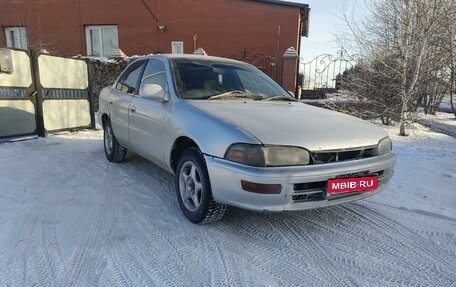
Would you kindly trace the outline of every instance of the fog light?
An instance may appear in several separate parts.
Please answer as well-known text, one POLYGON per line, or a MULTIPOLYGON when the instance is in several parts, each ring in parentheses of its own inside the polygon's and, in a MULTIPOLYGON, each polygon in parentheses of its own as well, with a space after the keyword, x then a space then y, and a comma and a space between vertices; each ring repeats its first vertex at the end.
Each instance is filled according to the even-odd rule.
POLYGON ((250 182, 242 180, 241 181, 241 185, 243 190, 254 193, 265 194, 280 194, 281 192, 282 186, 279 184, 263 184, 250 182))

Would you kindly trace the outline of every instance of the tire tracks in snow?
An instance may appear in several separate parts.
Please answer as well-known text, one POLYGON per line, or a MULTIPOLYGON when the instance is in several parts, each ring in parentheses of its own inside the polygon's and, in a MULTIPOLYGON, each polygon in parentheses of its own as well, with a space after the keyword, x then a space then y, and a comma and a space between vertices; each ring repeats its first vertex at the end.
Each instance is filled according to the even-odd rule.
MULTIPOLYGON (((190 279, 183 276, 186 263, 182 252, 173 237, 163 231, 159 225, 154 224, 157 218, 150 213, 152 209, 157 207, 157 202, 151 198, 156 195, 160 202, 159 207, 166 207, 166 203, 170 201, 170 197, 163 193, 167 188, 165 184, 167 180, 160 176, 160 172, 150 173, 151 166, 155 172, 156 167, 148 163, 145 165, 127 162, 123 171, 127 176, 131 176, 135 183, 134 187, 118 195, 122 200, 121 213, 129 216, 129 222, 123 222, 116 227, 124 234, 128 234, 128 238, 125 243, 127 248, 132 256, 128 260, 123 262, 118 266, 121 273, 125 273, 122 269, 124 264, 129 265, 133 264, 138 268, 142 269, 149 275, 148 282, 154 285, 178 286, 181 282, 185 282, 190 279), (178 262, 176 266, 163 264, 170 255, 178 262), (160 244, 166 243, 166 246, 154 246, 155 248, 151 249, 148 244, 160 244), (150 207, 145 205, 144 199, 155 202, 150 207), (145 189, 149 191, 153 190, 154 193, 144 194, 145 189), (155 261, 147 257, 144 253, 150 255, 155 261), (142 246, 143 250, 139 250, 138 246, 142 246), (140 239, 136 235, 142 235, 140 239), (141 196, 141 200, 137 198, 141 196)), ((118 258, 119 254, 112 254, 118 258)))
POLYGON ((319 274, 325 274, 327 283, 334 286, 353 286, 350 276, 341 272, 331 272, 338 267, 332 262, 330 253, 324 242, 318 242, 316 238, 316 232, 311 232, 314 226, 303 226, 302 222, 294 220, 293 217, 283 218, 278 218, 274 217, 274 221, 278 224, 282 224, 283 226, 282 230, 290 235, 293 240, 295 249, 310 254, 311 258, 308 258, 313 262, 317 262, 317 268, 320 270, 319 274))
MULTIPOLYGON (((197 228, 199 232, 197 235, 198 241, 194 247, 202 256, 195 255, 195 250, 181 249, 176 247, 186 243, 179 237, 173 235, 169 236, 164 233, 167 241, 172 242, 171 247, 172 253, 178 253, 172 258, 178 258, 187 266, 192 266, 192 259, 183 255, 191 251, 197 258, 197 266, 204 266, 205 271, 210 275, 210 281, 216 284, 223 282, 230 286, 235 286, 240 285, 243 277, 234 264, 235 260, 234 253, 228 253, 220 248, 223 244, 218 244, 210 234, 205 230, 211 226, 197 226, 187 222, 180 212, 175 194, 173 177, 152 164, 145 162, 134 161, 128 173, 134 172, 134 181, 140 179, 141 185, 145 185, 154 192, 146 195, 146 202, 139 200, 137 196, 131 195, 133 199, 137 201, 136 207, 139 215, 143 218, 149 219, 143 225, 153 224, 158 219, 152 215, 155 213, 150 213, 150 206, 146 203, 151 200, 152 196, 157 195, 165 206, 173 207, 169 215, 163 214, 172 219, 177 216, 181 217, 176 223, 183 221, 190 226, 190 232, 197 228), (219 266, 225 266, 222 271, 219 266), (159 176, 150 176, 155 173, 159 176), (211 261, 211 265, 206 263, 211 261)), ((187 270, 187 267, 186 272, 200 272, 197 270, 187 270)), ((197 286, 194 284, 189 284, 187 279, 187 286, 197 286)), ((186 230, 180 230, 180 232, 186 232, 186 230)), ((186 281, 184 278, 180 284, 186 281)), ((201 281, 196 283, 203 284, 201 281)), ((181 269, 185 267, 180 266, 181 269)))
POLYGON ((242 258, 252 266, 261 271, 265 275, 270 278, 280 286, 289 285, 299 286, 305 283, 305 279, 313 278, 309 282, 321 282, 324 280, 323 276, 316 273, 311 269, 304 268, 309 259, 307 255, 294 252, 290 246, 279 246, 265 239, 254 227, 258 224, 257 220, 261 222, 261 218, 250 219, 246 217, 239 218, 231 218, 223 220, 218 226, 216 230, 209 230, 211 237, 219 238, 224 248, 242 258))
MULTIPOLYGON (((385 225, 394 231, 403 238, 411 238, 418 244, 421 249, 431 254, 433 258, 437 258, 443 265, 451 265, 454 258, 449 257, 444 249, 442 251, 440 246, 431 241, 427 238, 419 235, 419 233, 423 233, 436 236, 437 235, 444 235, 447 237, 455 238, 456 234, 429 231, 422 231, 411 228, 402 223, 383 214, 378 211, 378 206, 376 206, 370 202, 359 204, 361 203, 355 203, 351 204, 361 213, 368 211, 369 218, 374 218, 374 222, 385 225), (428 248, 431 244, 434 248, 432 249, 428 248)), ((456 220, 444 219, 439 219, 442 221, 453 221, 446 226, 455 226, 456 220)), ((397 209, 395 210, 404 215, 408 213, 414 213, 412 211, 397 209)), ((425 215, 419 215, 414 214, 414 220, 416 221, 418 215, 422 221, 426 219, 425 215)), ((452 244, 456 243, 453 239, 452 244)), ((381 205, 384 207, 389 207, 385 205, 381 205)))
POLYGON ((86 231, 81 233, 88 235, 78 244, 80 245, 75 248, 69 268, 69 274, 67 284, 71 286, 82 286, 86 284, 93 285, 100 274, 97 274, 100 267, 106 259, 105 256, 106 249, 104 244, 109 244, 109 240, 106 240, 106 231, 112 227, 113 197, 109 184, 111 183, 110 177, 117 174, 116 169, 111 167, 112 164, 108 163, 107 166, 107 173, 108 177, 103 192, 103 201, 99 207, 94 218, 90 218, 91 221, 85 223, 86 231))
POLYGON ((39 219, 34 230, 32 245, 33 253, 32 259, 34 266, 35 273, 39 278, 40 285, 45 286, 60 286, 61 283, 65 275, 66 269, 66 265, 62 258, 61 252, 59 247, 55 228, 56 220, 56 211, 43 209, 42 214, 35 214, 39 219))
MULTIPOLYGON (((271 229, 265 227, 252 229, 251 227, 246 226, 242 222, 245 218, 242 217, 236 225, 241 228, 247 236, 254 234, 259 237, 268 240, 263 244, 266 246, 277 246, 277 240, 269 241, 271 230, 275 230, 276 234, 280 234, 283 247, 280 254, 274 253, 274 256, 283 256, 285 261, 289 262, 290 265, 302 265, 308 262, 316 263, 305 267, 305 276, 311 275, 315 279, 325 284, 342 286, 345 285, 353 285, 347 278, 331 271, 327 266, 332 266, 331 262, 327 255, 323 244, 318 244, 313 238, 314 234, 311 233, 308 226, 301 227, 302 222, 291 220, 287 213, 283 214, 271 213, 273 214, 259 214, 257 215, 265 218, 260 220, 260 222, 250 223, 260 227, 262 221, 267 222, 271 229)), ((298 277, 296 272, 294 278, 298 277)))
MULTIPOLYGON (((408 276, 404 276, 403 267, 399 267, 404 263, 394 261, 397 255, 390 245, 384 241, 377 238, 378 234, 371 233, 370 226, 366 227, 356 217, 347 222, 337 218, 340 207, 336 207, 326 213, 315 212, 317 218, 313 219, 297 214, 290 214, 293 216, 304 221, 312 222, 316 228, 325 233, 320 236, 326 240, 320 243, 328 250, 329 257, 333 265, 333 269, 341 273, 344 269, 347 275, 349 273, 354 280, 358 279, 352 274, 354 273, 383 282, 380 284, 390 283, 401 284, 409 286, 416 284, 421 280, 410 281, 408 276), (332 222, 327 218, 333 218, 332 222)), ((412 271, 409 265, 407 265, 406 273, 412 271)))
MULTIPOLYGON (((45 207, 48 205, 54 206, 54 198, 45 192, 49 189, 58 190, 70 179, 74 176, 57 169, 57 173, 51 173, 50 167, 45 166, 41 166, 40 170, 49 177, 42 179, 33 189, 33 193, 30 191, 21 195, 26 197, 26 202, 18 213, 20 223, 13 223, 13 228, 6 242, 15 242, 17 244, 27 244, 32 248, 24 250, 23 257, 25 261, 21 262, 11 262, 10 267, 21 275, 19 276, 10 275, 13 281, 13 285, 26 285, 31 284, 30 280, 35 284, 43 286, 60 286, 59 281, 63 279, 66 269, 65 261, 63 260, 58 243, 56 231, 56 211, 45 207), (33 273, 26 273, 28 270, 33 270, 33 273), (22 243, 16 240, 21 237, 22 243), (22 279, 22 283, 16 281, 22 279)), ((58 158, 55 160, 63 160, 70 170, 76 170, 89 160, 97 151, 93 151, 81 159, 73 160, 58 158)), ((32 152, 41 155, 38 150, 32 152)), ((52 151, 50 151, 49 157, 52 157, 52 151)), ((11 246, 14 251, 16 246, 11 246)))
POLYGON ((18 211, 14 220, 10 223, 13 227, 5 243, 7 254, 7 260, 5 264, 7 267, 7 277, 6 282, 9 282, 5 286, 24 286, 32 284, 31 282, 36 282, 34 274, 28 274, 27 272, 30 258, 32 254, 28 247, 31 243, 38 219, 33 213, 31 208, 26 202, 18 211), (28 277, 32 275, 32 278, 28 277))
POLYGON ((433 250, 423 244, 424 239, 414 233, 409 231, 406 227, 387 217, 380 214, 374 210, 361 205, 357 203, 352 203, 342 206, 342 207, 353 214, 354 213, 365 221, 369 222, 370 226, 384 236, 399 245, 396 249, 396 256, 399 254, 402 260, 407 262, 410 266, 414 266, 416 271, 419 270, 423 275, 432 276, 432 280, 439 282, 444 286, 456 281, 452 266, 456 263, 455 259, 447 258, 446 252, 439 252, 440 247, 427 240, 427 245, 433 245, 433 250), (417 256, 426 260, 417 261, 417 256))
MULTIPOLYGON (((70 285, 75 284, 73 277, 75 274, 75 267, 85 271, 92 270, 96 272, 96 266, 92 268, 85 266, 83 267, 81 262, 77 261, 75 266, 73 262, 66 262, 62 257, 56 233, 56 225, 57 215, 55 211, 50 216, 50 209, 42 218, 41 223, 46 223, 43 227, 41 240, 36 242, 36 257, 35 262, 49 262, 47 267, 40 272, 52 274, 53 282, 46 282, 52 284, 43 284, 43 286, 53 286, 70 285), (42 251, 38 252, 39 248, 42 251), (77 264, 81 264, 79 267, 77 264)), ((78 158, 72 158, 68 163, 68 158, 62 158, 59 160, 67 162, 65 170, 70 172, 65 172, 51 178, 45 184, 44 189, 52 188, 57 191, 63 190, 68 185, 77 185, 76 180, 71 172, 76 171, 81 171, 85 173, 84 167, 91 162, 93 158, 100 154, 100 150, 98 149, 78 158)), ((102 213, 98 212, 94 226, 99 226, 102 213)), ((49 204, 54 202, 53 198, 42 199, 49 204)), ((76 276, 77 280, 81 280, 81 272, 77 272, 76 276)), ((86 253, 82 252, 82 258, 80 253, 77 259, 83 259, 86 253)), ((96 231, 93 232, 89 241, 93 241, 96 231)), ((82 222, 84 228, 88 222, 82 222)), ((39 267, 44 263, 38 263, 39 267)), ((58 207, 58 202, 56 202, 56 207, 58 207)), ((77 192, 76 188, 73 192, 77 192)), ((106 205, 106 197, 104 205, 106 205)), ((82 235, 83 230, 80 230, 82 235)), ((72 248, 77 249, 77 247, 72 248)))
MULTIPOLYGON (((126 253, 132 255, 124 259, 120 268, 123 268, 123 265, 128 265, 133 266, 133 269, 138 270, 142 270, 148 277, 144 279, 147 286, 177 286, 178 284, 173 280, 174 275, 165 269, 160 259, 149 246, 152 242, 137 238, 138 234, 144 234, 145 230, 139 227, 133 226, 137 224, 133 220, 127 224, 119 224, 118 228, 122 234, 128 234, 128 238, 123 243, 122 250, 122 254, 126 253)), ((132 210, 125 207, 123 207, 122 213, 126 214, 132 212, 132 210)), ((157 238, 154 233, 151 238, 157 238)), ((143 277, 145 275, 139 275, 143 277)))
MULTIPOLYGON (((414 282, 414 284, 423 280, 433 282, 426 277, 426 267, 430 265, 424 262, 425 266, 416 264, 416 256, 410 259, 410 254, 417 255, 417 253, 393 236, 385 234, 384 228, 380 229, 375 227, 373 222, 367 220, 342 206, 326 209, 329 213, 314 222, 322 229, 328 229, 328 234, 321 235, 330 240, 334 237, 332 242, 326 245, 330 250, 333 245, 334 254, 340 254, 338 248, 353 250, 358 255, 363 254, 362 258, 367 257, 375 257, 378 265, 374 265, 368 260, 362 260, 359 255, 356 259, 362 263, 363 268, 359 269, 350 268, 346 271, 355 273, 367 268, 369 271, 369 275, 387 282, 403 282, 407 285, 413 285, 406 282, 414 282), (416 277, 414 281, 404 280, 403 277, 410 277, 411 273, 416 277), (348 221, 339 219, 341 217, 351 219, 348 221), (349 244, 352 242, 358 242, 358 245, 349 244), (332 223, 327 219, 333 217, 332 223), (385 258, 388 258, 390 262, 385 262, 385 258)), ((341 262, 348 260, 341 256, 335 256, 334 260, 341 262)), ((291 213, 292 216, 296 216, 308 221, 308 217, 299 215, 299 213, 291 213)), ((437 282, 442 281, 440 277, 437 275, 433 277, 437 282)), ((438 272, 445 277, 445 273, 438 272)), ((322 213, 316 212, 317 215, 322 213)))
MULTIPOLYGON (((134 161, 133 165, 135 174, 135 181, 139 176, 141 180, 141 184, 147 183, 146 185, 150 188, 154 187, 154 195, 158 195, 162 201, 169 203, 170 201, 175 210, 171 210, 171 219, 179 215, 183 221, 187 220, 182 214, 178 205, 176 195, 174 189, 174 180, 173 176, 162 170, 149 162, 134 161), (152 173, 156 176, 151 176, 152 173), (162 190, 156 190, 157 188, 162 190)), ((199 227, 198 239, 203 243, 201 247, 205 258, 201 260, 208 260, 212 262, 211 266, 207 266, 204 268, 209 268, 211 274, 215 273, 214 278, 215 282, 220 280, 218 276, 223 276, 224 280, 229 284, 231 282, 240 282, 240 278, 241 276, 236 267, 232 265, 233 257, 230 255, 236 253, 228 253, 221 250, 220 245, 227 243, 223 241, 218 244, 214 241, 214 237, 206 229, 210 227, 204 225, 199 227), (219 256, 209 252, 209 250, 214 250, 218 251, 219 256), (225 272, 221 274, 220 266, 225 266, 225 272)), ((155 219, 151 216, 149 220, 153 221, 155 219)))
MULTIPOLYGON (((173 201, 173 206, 176 206, 177 199, 175 199, 174 191, 172 193, 174 196, 169 196, 171 192, 168 192, 171 186, 172 176, 158 169, 158 175, 162 174, 162 176, 151 176, 151 174, 156 173, 158 168, 148 163, 140 163, 134 160, 130 167, 127 168, 128 172, 134 179, 136 182, 140 178, 140 185, 147 185, 150 189, 154 188, 154 194, 157 194, 163 201, 168 202, 173 201), (162 190, 156 190, 157 188, 162 190)), ((217 250, 221 260, 216 260, 216 262, 223 265, 225 270, 224 280, 229 284, 232 283, 235 285, 239 284, 242 277, 234 266, 232 266, 234 258, 231 254, 239 256, 238 252, 233 252, 227 253, 221 250, 220 245, 224 245, 228 242, 224 240, 220 242, 222 244, 211 244, 214 240, 214 236, 208 235, 201 239, 206 239, 211 250, 217 250)), ((274 262, 278 257, 282 257, 281 262, 285 264, 295 271, 294 276, 295 278, 297 274, 305 272, 290 263, 290 253, 295 252, 290 250, 282 250, 280 255, 274 253, 274 262)), ((327 270, 323 270, 326 277, 320 276, 318 272, 314 272, 313 276, 321 281, 328 281, 329 272, 327 270)), ((260 268, 268 266, 270 262, 264 264, 263 262, 255 267, 270 275, 271 269, 267 268, 260 268)), ((284 236, 281 240, 286 241, 290 241, 292 245, 300 239, 299 236, 289 237, 284 236)), ((244 223, 242 219, 234 224, 238 227, 242 227, 244 223)), ((275 278, 281 282, 287 282, 286 278, 280 276, 275 278)), ((341 278, 337 278, 332 281, 335 285, 337 282, 340 286, 341 278)), ((261 246, 265 252, 270 252, 265 244, 265 247, 261 246)), ((247 230, 246 235, 251 235, 251 231, 244 227, 244 230, 247 230)), ((270 236, 268 232, 259 234, 261 236, 265 235, 266 237, 270 236)), ((295 260, 297 265, 302 260, 295 260)), ((208 256, 214 257, 214 253, 212 253, 208 256)), ((319 256, 318 254, 312 256, 315 258, 319 256)), ((277 221, 275 224, 284 224, 277 221)), ((142 207, 142 202, 138 205, 142 207)), ((259 245, 254 247, 258 249, 259 245)), ((203 252, 203 254, 208 254, 207 252, 203 252)), ((307 261, 312 258, 306 258, 307 261)), ((283 227, 279 229, 283 231, 283 227)), ((309 273, 309 270, 304 271, 309 273)), ((310 275, 306 273, 305 276, 310 275)), ((176 212, 180 212, 178 209, 176 212)), ((204 228, 208 228, 206 225, 204 228)), ((154 220, 154 218, 149 219, 154 220)))
MULTIPOLYGON (((425 239, 424 242, 431 238, 433 242, 439 246, 443 245, 450 248, 445 251, 452 251, 456 252, 456 220, 445 216, 435 216, 431 215, 426 217, 427 213, 419 213, 414 210, 410 210, 405 208, 397 207, 372 201, 365 200, 364 204, 376 209, 380 208, 389 210, 399 215, 401 219, 407 219, 414 222, 418 216, 423 224, 412 226, 405 226, 404 224, 400 224, 401 226, 425 239), (445 230, 445 232, 439 231, 425 230, 421 227, 434 224, 437 218, 439 222, 439 230, 445 230), (438 240, 438 244, 434 242, 438 240), (453 232, 449 231, 453 229, 453 232)), ((397 220, 393 220, 398 223, 397 220)))

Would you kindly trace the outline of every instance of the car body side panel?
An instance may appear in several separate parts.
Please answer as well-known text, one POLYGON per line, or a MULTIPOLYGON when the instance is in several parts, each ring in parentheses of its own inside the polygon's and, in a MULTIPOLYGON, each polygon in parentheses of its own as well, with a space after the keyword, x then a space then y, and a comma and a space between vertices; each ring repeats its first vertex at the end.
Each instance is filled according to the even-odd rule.
POLYGON ((110 92, 110 96, 108 101, 109 109, 109 113, 112 127, 115 135, 120 144, 125 147, 129 146, 128 128, 129 106, 132 99, 133 95, 124 93, 112 88, 111 88, 110 92))
POLYGON ((130 147, 139 154, 155 162, 160 165, 164 165, 164 137, 165 125, 164 125, 166 114, 165 105, 168 103, 165 103, 150 99, 134 96, 130 104, 129 127, 129 139, 130 147))
POLYGON ((108 103, 110 96, 110 92, 111 86, 109 86, 102 89, 102 90, 99 97, 99 107, 98 112, 100 116, 100 117, 97 118, 100 120, 100 124, 102 124, 101 120, 101 116, 104 114, 110 115, 109 114, 109 110, 108 103))

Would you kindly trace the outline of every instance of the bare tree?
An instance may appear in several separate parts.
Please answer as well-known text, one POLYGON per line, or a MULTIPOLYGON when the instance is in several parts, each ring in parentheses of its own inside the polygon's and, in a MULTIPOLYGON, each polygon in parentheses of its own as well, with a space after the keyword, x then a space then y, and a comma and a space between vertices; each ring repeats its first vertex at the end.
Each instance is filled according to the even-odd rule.
POLYGON ((366 0, 367 13, 363 19, 356 21, 345 15, 345 19, 364 58, 367 74, 363 74, 363 79, 358 86, 365 86, 360 91, 365 93, 367 88, 381 88, 382 92, 373 93, 377 98, 379 94, 391 99, 390 103, 398 106, 390 108, 391 112, 398 112, 397 117, 400 124, 399 135, 407 136, 407 126, 414 118, 418 105, 429 88, 429 83, 434 82, 445 65, 444 50, 446 21, 453 18, 456 4, 454 0, 366 0), (375 81, 382 83, 382 87, 376 87, 375 81))
POLYGON ((451 108, 455 117, 456 117, 456 109, 455 105, 453 101, 454 99, 454 95, 456 91, 456 15, 448 15, 448 18, 446 20, 447 23, 445 33, 446 31, 446 37, 447 41, 444 47, 447 56, 446 60, 448 64, 445 71, 447 76, 450 101, 451 108))

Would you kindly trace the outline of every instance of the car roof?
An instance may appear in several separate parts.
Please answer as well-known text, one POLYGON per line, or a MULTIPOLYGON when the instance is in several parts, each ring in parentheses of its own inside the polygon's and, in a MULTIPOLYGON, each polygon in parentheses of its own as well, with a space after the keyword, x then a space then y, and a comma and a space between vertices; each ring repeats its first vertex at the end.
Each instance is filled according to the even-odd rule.
POLYGON ((243 62, 237 60, 219 57, 213 56, 198 55, 192 54, 158 54, 154 55, 150 55, 143 58, 147 59, 160 57, 170 59, 170 60, 175 59, 206 60, 210 61, 223 62, 230 63, 245 64, 247 63, 243 62))

